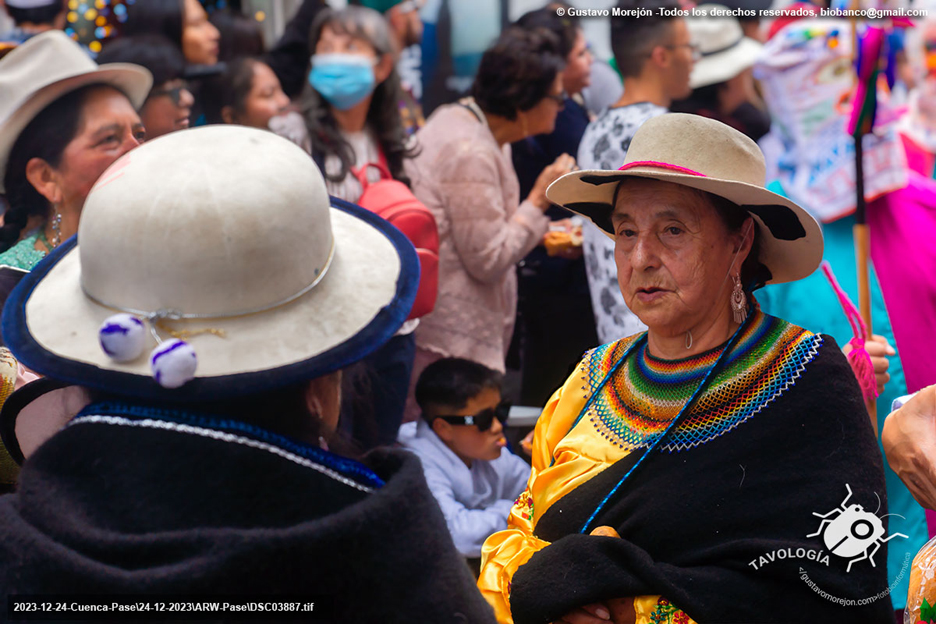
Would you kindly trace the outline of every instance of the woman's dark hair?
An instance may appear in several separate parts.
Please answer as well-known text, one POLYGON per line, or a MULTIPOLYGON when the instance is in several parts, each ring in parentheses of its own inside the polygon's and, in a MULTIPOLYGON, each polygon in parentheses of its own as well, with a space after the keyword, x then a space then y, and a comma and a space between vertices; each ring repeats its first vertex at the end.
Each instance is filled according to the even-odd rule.
POLYGON ((208 20, 217 28, 220 34, 218 61, 223 62, 229 62, 242 56, 257 57, 262 56, 266 51, 262 30, 257 21, 249 17, 226 8, 212 12, 208 20))
POLYGON ((421 373, 415 387, 415 399, 425 415, 431 406, 458 410, 464 408, 469 400, 488 388, 501 390, 502 374, 479 363, 461 358, 443 358, 431 364, 421 373))
POLYGON ((27 181, 26 168, 31 158, 40 158, 54 167, 58 167, 64 150, 78 133, 84 103, 89 93, 98 88, 113 88, 108 85, 94 84, 79 88, 60 97, 40 112, 19 135, 11 150, 4 177, 4 186, 9 207, 4 216, 4 223, 0 230, 0 252, 5 251, 17 242, 30 217, 48 218, 49 202, 27 181))
MULTIPOLYGON (((751 249, 741 268, 740 278, 744 288, 748 293, 761 287, 772 278, 772 274, 767 267, 760 262, 760 241, 759 226, 753 218, 753 237, 751 249)), ((729 231, 733 233, 741 233, 745 220, 752 215, 742 207, 727 199, 714 194, 702 191, 696 191, 707 199, 716 211, 729 231)))
MULTIPOLYGON (((235 398, 185 404, 183 408, 190 412, 225 420, 234 420, 314 445, 322 438, 326 440, 330 450, 346 457, 355 458, 358 454, 353 444, 336 432, 332 434, 325 430, 318 415, 310 413, 307 401, 307 383, 305 382, 250 395, 235 398)), ((111 401, 127 402, 128 398, 102 391, 90 389, 91 403, 105 403, 111 401)), ((181 408, 177 403, 153 401, 147 401, 146 406, 174 410, 181 408)))
POLYGON ((157 88, 166 83, 183 77, 185 66, 185 59, 180 49, 163 35, 145 34, 126 37, 120 37, 108 42, 96 59, 98 64, 122 62, 140 65, 149 70, 153 76, 153 87, 157 88))
POLYGON ((224 71, 217 76, 205 80, 201 94, 207 123, 225 123, 221 113, 224 107, 231 106, 236 115, 243 115, 246 101, 252 88, 254 73, 254 65, 260 61, 251 57, 241 57, 227 63, 224 71))
MULTIPOLYGON (((367 116, 367 124, 376 137, 377 142, 386 159, 392 177, 409 185, 410 181, 403 171, 403 159, 415 156, 415 147, 406 147, 406 136, 399 107, 403 92, 395 66, 386 79, 375 87, 367 116)), ((318 14, 310 30, 310 50, 314 51, 322 31, 326 26, 337 34, 344 34, 367 41, 375 50, 379 58, 394 53, 394 47, 388 23, 380 13, 368 8, 352 5, 340 10, 325 9, 318 14)), ((313 153, 334 154, 340 159, 341 167, 335 176, 325 175, 330 181, 341 182, 349 172, 354 159, 352 148, 342 136, 327 102, 306 83, 302 100, 302 108, 311 140, 313 153)))
POLYGON ((505 30, 492 46, 485 51, 472 87, 471 93, 479 107, 485 112, 514 120, 517 116, 517 112, 530 110, 548 96, 557 76, 565 67, 565 57, 561 55, 559 40, 553 33, 543 30, 529 31, 514 27, 505 30))
POLYGON ((518 28, 529 31, 540 29, 553 33, 558 39, 558 51, 563 59, 567 59, 575 45, 581 26, 577 17, 565 15, 561 17, 557 14, 556 8, 551 4, 546 7, 528 12, 519 18, 513 25, 518 28))
POLYGON ((48 5, 31 8, 19 8, 13 7, 7 4, 5 7, 7 12, 17 26, 24 24, 53 24, 58 16, 65 10, 65 5, 61 2, 50 2, 48 5))
POLYGON ((154 34, 161 35, 167 38, 181 51, 185 19, 184 0, 140 0, 127 8, 127 20, 119 29, 122 36, 132 36, 144 34, 154 34))

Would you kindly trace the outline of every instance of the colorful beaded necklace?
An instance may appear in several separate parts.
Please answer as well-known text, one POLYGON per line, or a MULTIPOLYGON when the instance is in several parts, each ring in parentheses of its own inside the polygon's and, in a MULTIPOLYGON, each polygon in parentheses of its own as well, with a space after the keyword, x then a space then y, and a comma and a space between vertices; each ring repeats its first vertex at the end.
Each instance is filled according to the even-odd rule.
MULTIPOLYGON (((687 359, 664 360, 655 357, 649 352, 646 341, 635 344, 640 335, 594 349, 587 358, 588 384, 592 393, 598 392, 583 415, 609 443, 631 450, 646 448, 661 435, 687 402, 724 349, 725 344, 687 359), (608 380, 604 381, 620 359, 632 347, 636 347, 608 380)), ((722 366, 712 377, 685 418, 671 433, 660 449, 672 452, 687 450, 724 434, 751 417, 793 385, 822 342, 822 337, 761 312, 759 308, 754 310, 722 366)))

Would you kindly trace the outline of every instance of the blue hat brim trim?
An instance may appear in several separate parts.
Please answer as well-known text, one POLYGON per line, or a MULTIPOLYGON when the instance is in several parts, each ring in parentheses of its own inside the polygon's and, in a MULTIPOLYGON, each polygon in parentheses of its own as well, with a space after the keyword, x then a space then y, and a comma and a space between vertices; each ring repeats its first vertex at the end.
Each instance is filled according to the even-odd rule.
POLYGON ((35 266, 12 291, 3 309, 2 320, 2 333, 5 343, 19 362, 31 369, 49 377, 74 384, 127 396, 179 402, 208 401, 253 394, 299 383, 337 371, 362 359, 380 347, 394 335, 408 317, 416 297, 420 274, 419 260, 414 247, 400 231, 388 222, 371 212, 354 204, 332 197, 331 206, 365 222, 385 236, 397 251, 401 266, 394 298, 361 330, 340 344, 309 359, 268 370, 212 377, 196 378, 178 389, 165 389, 149 376, 102 369, 93 365, 64 358, 45 349, 29 333, 26 321, 26 306, 35 288, 56 264, 77 245, 77 235, 68 239, 35 266))

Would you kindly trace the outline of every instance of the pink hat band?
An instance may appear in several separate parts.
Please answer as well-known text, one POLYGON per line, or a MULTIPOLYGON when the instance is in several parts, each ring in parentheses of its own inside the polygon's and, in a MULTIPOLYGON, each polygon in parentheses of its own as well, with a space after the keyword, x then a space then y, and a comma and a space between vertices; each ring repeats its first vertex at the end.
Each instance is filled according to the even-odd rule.
POLYGON ((619 168, 619 171, 626 171, 633 168, 641 166, 660 168, 700 177, 707 177, 706 175, 684 167, 672 164, 653 161, 637 161, 625 164, 619 168))

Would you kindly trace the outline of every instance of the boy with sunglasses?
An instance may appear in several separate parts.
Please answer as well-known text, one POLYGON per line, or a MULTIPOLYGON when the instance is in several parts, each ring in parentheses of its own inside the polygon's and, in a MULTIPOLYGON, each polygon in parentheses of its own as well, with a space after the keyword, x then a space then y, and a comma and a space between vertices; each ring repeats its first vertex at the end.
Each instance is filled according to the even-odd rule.
POLYGON ((419 377, 415 389, 415 398, 422 412, 422 419, 401 427, 399 442, 420 458, 428 485, 439 504, 458 550, 468 559, 480 557, 482 544, 489 535, 507 527, 507 518, 514 501, 525 489, 531 470, 528 464, 505 448, 506 440, 502 432, 510 406, 501 400, 500 374, 480 364, 460 358, 444 358, 428 366, 419 377))

